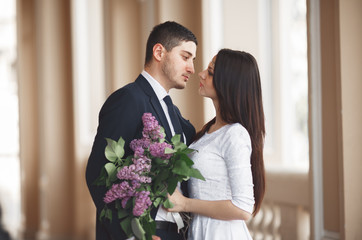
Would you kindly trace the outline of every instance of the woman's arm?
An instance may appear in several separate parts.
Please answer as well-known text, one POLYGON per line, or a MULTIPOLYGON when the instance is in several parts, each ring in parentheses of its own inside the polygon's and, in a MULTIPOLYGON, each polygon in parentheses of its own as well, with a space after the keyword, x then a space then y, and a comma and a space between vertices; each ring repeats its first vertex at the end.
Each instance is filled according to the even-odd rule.
POLYGON ((194 199, 185 197, 176 189, 174 193, 169 197, 170 201, 174 204, 173 208, 166 209, 167 211, 172 212, 190 212, 221 220, 248 220, 251 216, 251 214, 237 207, 229 200, 210 201, 204 200, 194 199))

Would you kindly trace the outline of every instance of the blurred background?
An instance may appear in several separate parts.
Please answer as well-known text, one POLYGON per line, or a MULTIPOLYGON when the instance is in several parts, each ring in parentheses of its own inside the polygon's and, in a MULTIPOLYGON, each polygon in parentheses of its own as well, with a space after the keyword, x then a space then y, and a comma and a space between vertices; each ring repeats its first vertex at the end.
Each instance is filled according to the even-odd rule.
MULTIPOLYGON (((220 48, 230 48, 249 52, 257 59, 261 75, 267 132, 264 152, 267 176, 267 190, 261 212, 248 223, 253 239, 362 239, 362 174, 362 149, 359 145, 362 141, 362 96, 360 92, 362 88, 362 0, 356 0, 93 0, 0 0, 0 231, 7 231, 12 239, 27 240, 95 240, 95 209, 85 184, 85 168, 96 131, 98 114, 101 106, 109 94, 128 83, 134 81, 143 68, 146 40, 154 25, 170 20, 179 22, 194 32, 199 42, 195 64, 196 74, 204 69, 220 48)), ((214 116, 212 102, 198 96, 198 77, 195 73, 185 91, 171 90, 171 95, 183 114, 199 129, 214 116)))

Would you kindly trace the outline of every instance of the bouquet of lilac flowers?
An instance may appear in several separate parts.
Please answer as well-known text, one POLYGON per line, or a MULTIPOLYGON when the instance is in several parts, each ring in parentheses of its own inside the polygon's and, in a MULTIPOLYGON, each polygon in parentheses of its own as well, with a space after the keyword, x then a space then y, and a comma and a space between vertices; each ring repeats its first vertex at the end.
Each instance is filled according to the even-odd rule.
POLYGON ((177 186, 177 183, 192 177, 204 180, 200 172, 196 169, 192 168, 193 162, 187 155, 195 150, 187 148, 184 143, 180 141, 180 135, 176 135, 171 139, 171 143, 166 142, 164 130, 158 123, 154 116, 150 113, 144 113, 142 119, 144 127, 142 133, 143 138, 131 140, 130 147, 134 154, 124 159, 124 141, 121 136, 118 141, 106 138, 108 144, 105 150, 105 155, 108 161, 105 165, 96 181, 96 185, 104 185, 109 189, 104 196, 104 201, 106 204, 100 215, 101 220, 107 220, 112 221, 112 209, 117 211, 117 216, 121 222, 121 227, 128 237, 134 237, 140 240, 152 238, 156 231, 156 225, 150 214, 152 208, 157 207, 162 203, 167 209, 173 206, 167 197, 167 193, 172 194, 177 186), (109 208, 111 204, 114 204, 114 208, 109 208))

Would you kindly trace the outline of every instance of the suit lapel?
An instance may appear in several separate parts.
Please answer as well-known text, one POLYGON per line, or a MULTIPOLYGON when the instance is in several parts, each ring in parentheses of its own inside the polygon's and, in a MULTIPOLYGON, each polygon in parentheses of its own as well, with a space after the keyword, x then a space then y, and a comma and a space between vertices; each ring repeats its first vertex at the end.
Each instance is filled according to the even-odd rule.
POLYGON ((170 128, 168 124, 167 119, 159 101, 156 94, 155 93, 151 86, 145 78, 140 74, 138 78, 137 77, 136 82, 141 88, 149 97, 150 104, 156 114, 156 116, 155 116, 158 120, 160 125, 164 128, 166 134, 166 138, 169 142, 170 141, 172 136, 170 128))

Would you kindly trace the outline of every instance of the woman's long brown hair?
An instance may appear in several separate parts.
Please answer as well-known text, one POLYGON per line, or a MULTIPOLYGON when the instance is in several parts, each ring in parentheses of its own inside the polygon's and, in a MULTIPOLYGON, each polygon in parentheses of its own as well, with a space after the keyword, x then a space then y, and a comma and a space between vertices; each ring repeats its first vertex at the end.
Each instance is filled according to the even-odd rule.
MULTIPOLYGON (((264 167, 263 152, 265 133, 265 124, 260 77, 257 63, 254 57, 249 53, 227 49, 221 49, 218 53, 216 58, 213 79, 213 84, 217 94, 220 114, 222 119, 227 123, 239 123, 246 128, 250 136, 252 145, 251 166, 253 179, 255 204, 253 213, 254 217, 260 209, 265 191, 265 172, 264 167)), ((195 137, 195 142, 204 135, 215 122, 215 118, 205 124, 195 137)))

